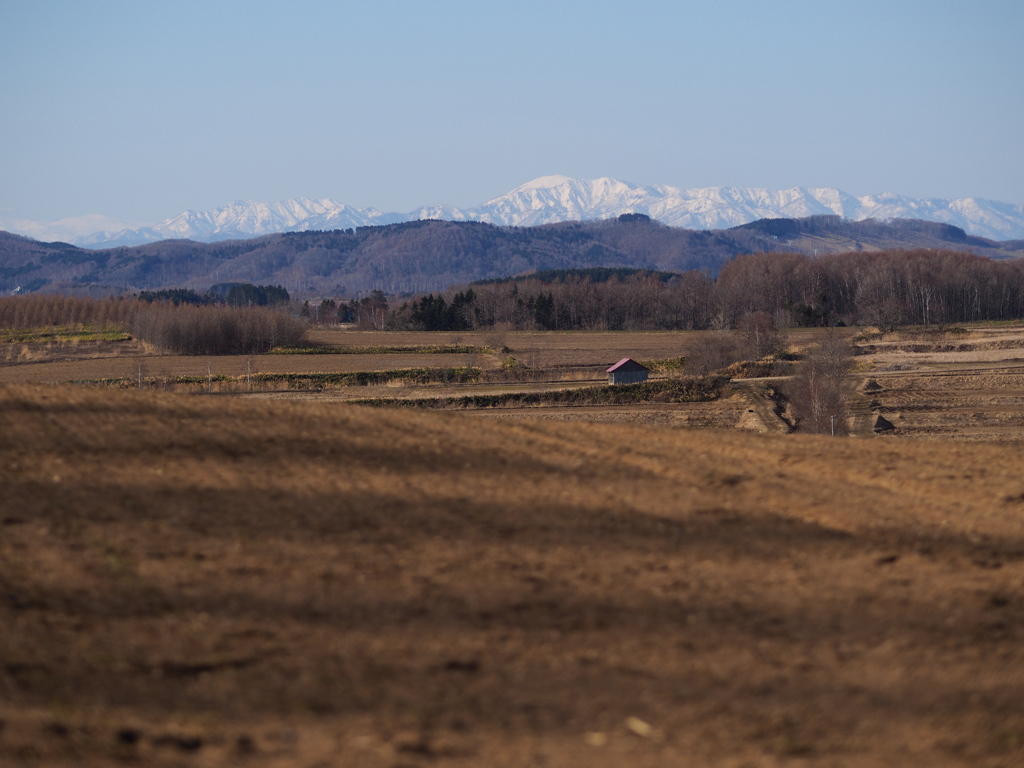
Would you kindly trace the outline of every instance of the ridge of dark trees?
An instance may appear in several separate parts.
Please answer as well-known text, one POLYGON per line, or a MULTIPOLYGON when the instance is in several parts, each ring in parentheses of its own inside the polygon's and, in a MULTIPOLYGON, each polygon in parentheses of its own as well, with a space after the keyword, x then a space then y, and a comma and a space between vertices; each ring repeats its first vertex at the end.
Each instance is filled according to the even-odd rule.
POLYGON ((530 273, 555 278, 562 270, 641 269, 663 274, 699 270, 714 278, 725 263, 739 254, 760 252, 818 254, 900 248, 930 248, 963 251, 996 258, 1024 255, 1024 241, 998 242, 972 237, 950 225, 912 220, 850 222, 834 216, 765 220, 727 230, 699 231, 668 227, 639 214, 605 221, 569 222, 532 227, 500 227, 482 223, 427 220, 345 230, 288 233, 211 243, 171 240, 134 247, 88 250, 61 243, 42 243, 0 231, 0 295, 41 291, 99 295, 178 288, 203 291, 216 284, 259 283, 282 286, 290 292, 362 298, 375 289, 391 295, 435 292, 453 285, 530 273))
POLYGON ((625 267, 594 267, 582 269, 559 269, 543 270, 526 274, 475 281, 472 285, 484 285, 532 280, 549 283, 563 281, 568 278, 574 277, 587 278, 596 283, 602 283, 614 278, 622 280, 638 277, 653 277, 665 282, 679 276, 679 272, 665 272, 625 267))
POLYGON ((201 294, 192 289, 173 288, 139 292, 138 299, 149 303, 158 302, 169 302, 175 305, 186 304, 196 306, 215 304, 223 304, 234 307, 271 306, 284 305, 290 303, 290 294, 281 286, 258 286, 246 283, 227 283, 215 285, 201 294))

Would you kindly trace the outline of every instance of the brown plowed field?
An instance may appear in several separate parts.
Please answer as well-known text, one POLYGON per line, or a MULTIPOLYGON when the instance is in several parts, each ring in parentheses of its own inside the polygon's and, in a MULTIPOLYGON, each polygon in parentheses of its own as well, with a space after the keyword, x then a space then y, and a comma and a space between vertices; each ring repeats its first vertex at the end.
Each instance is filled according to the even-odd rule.
POLYGON ((941 336, 928 340, 915 339, 871 345, 870 353, 858 358, 864 368, 863 381, 875 383, 878 388, 864 394, 872 403, 873 411, 890 420, 897 428, 893 435, 904 438, 1006 443, 1024 443, 1024 361, 1024 330, 976 327, 952 341, 941 336), (891 351, 900 346, 903 351, 891 351))
POLYGON ((1024 763, 1024 446, 878 439, 839 439, 587 423, 486 420, 467 415, 364 409, 338 403, 292 402, 63 387, 4 387, 0 397, 0 766, 588 766, 1012 766, 1024 763))
POLYGON ((247 372, 254 373, 337 373, 431 367, 458 367, 476 365, 481 355, 423 354, 347 355, 270 355, 197 357, 166 355, 155 355, 143 357, 119 357, 38 362, 0 367, 0 383, 61 383, 66 381, 111 378, 137 378, 140 374, 144 377, 193 376, 204 377, 208 375, 244 376, 247 372))
POLYGON ((411 332, 407 333, 360 331, 328 331, 311 333, 311 342, 332 346, 340 345, 367 346, 434 344, 440 345, 458 343, 498 349, 508 347, 510 355, 532 368, 553 368, 561 366, 597 366, 604 369, 626 356, 642 359, 675 357, 684 354, 696 335, 692 332, 671 331, 657 332, 491 332, 437 333, 411 332))

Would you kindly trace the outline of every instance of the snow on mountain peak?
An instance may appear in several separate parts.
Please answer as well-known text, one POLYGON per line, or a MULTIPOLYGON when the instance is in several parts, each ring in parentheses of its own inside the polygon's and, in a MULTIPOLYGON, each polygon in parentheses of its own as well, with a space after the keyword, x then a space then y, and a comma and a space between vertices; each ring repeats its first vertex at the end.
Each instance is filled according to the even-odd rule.
POLYGON ((798 218, 816 215, 837 215, 851 220, 915 218, 953 224, 972 234, 997 240, 1024 239, 1024 206, 967 197, 959 200, 914 199, 891 193, 857 197, 835 188, 794 187, 784 190, 733 187, 683 188, 662 185, 643 186, 607 177, 589 180, 556 175, 539 177, 474 208, 460 209, 443 204, 424 206, 409 213, 382 213, 372 208, 357 209, 327 198, 314 199, 301 197, 267 203, 239 200, 210 211, 190 210, 152 226, 133 228, 103 217, 85 217, 48 224, 0 219, 0 228, 42 240, 61 240, 92 248, 143 243, 164 238, 184 238, 207 241, 250 237, 286 231, 334 230, 426 219, 485 222, 505 226, 531 226, 572 220, 607 219, 626 213, 643 213, 667 225, 695 229, 725 229, 762 218, 798 218))
POLYGON ((572 178, 561 175, 551 175, 539 177, 516 188, 512 193, 533 189, 551 189, 574 181, 572 178))

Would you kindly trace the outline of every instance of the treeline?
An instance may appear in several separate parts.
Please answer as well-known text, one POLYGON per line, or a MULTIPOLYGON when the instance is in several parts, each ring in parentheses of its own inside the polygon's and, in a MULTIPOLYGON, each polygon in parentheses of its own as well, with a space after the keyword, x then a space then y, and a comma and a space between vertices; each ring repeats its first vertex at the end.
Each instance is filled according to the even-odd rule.
POLYGON ((788 326, 830 326, 839 323, 873 325, 887 331, 899 326, 1016 319, 1024 317, 1024 260, 993 260, 964 252, 917 250, 832 255, 819 258, 793 254, 758 254, 736 258, 725 264, 715 284, 715 316, 731 324, 749 312, 768 312, 788 326))
POLYGON ((15 329, 29 329, 85 325, 90 325, 102 330, 106 328, 120 328, 131 322, 138 310, 138 302, 127 299, 98 299, 49 294, 0 297, 0 328, 15 329))
POLYGON ((301 343, 308 324, 286 312, 260 306, 196 305, 170 301, 148 302, 131 298, 95 299, 50 295, 30 295, 0 298, 0 328, 91 327, 98 329, 119 329, 168 353, 189 355, 257 354, 265 352, 276 346, 293 346, 301 343))
POLYGON ((618 272, 599 282, 586 273, 563 272, 547 281, 536 277, 475 285, 471 288, 434 293, 387 307, 386 318, 378 299, 372 322, 347 308, 344 318, 366 327, 452 331, 495 328, 510 330, 649 330, 735 328, 746 315, 767 314, 780 327, 870 324, 887 331, 902 326, 1024 318, 1024 260, 995 260, 958 252, 926 250, 836 254, 817 258, 791 253, 763 253, 737 257, 725 263, 716 279, 696 270, 666 278, 645 271, 626 276, 618 272))

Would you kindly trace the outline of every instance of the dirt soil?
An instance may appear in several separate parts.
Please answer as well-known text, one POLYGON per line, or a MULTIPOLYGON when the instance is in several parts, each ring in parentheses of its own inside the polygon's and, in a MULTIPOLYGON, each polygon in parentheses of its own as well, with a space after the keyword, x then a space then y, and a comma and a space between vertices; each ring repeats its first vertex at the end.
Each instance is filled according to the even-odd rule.
POLYGON ((1024 751, 1024 446, 890 439, 840 439, 605 424, 481 419, 471 415, 364 409, 339 403, 291 402, 64 387, 0 387, 0 765, 23 766, 595 766, 1021 766, 1024 751))

